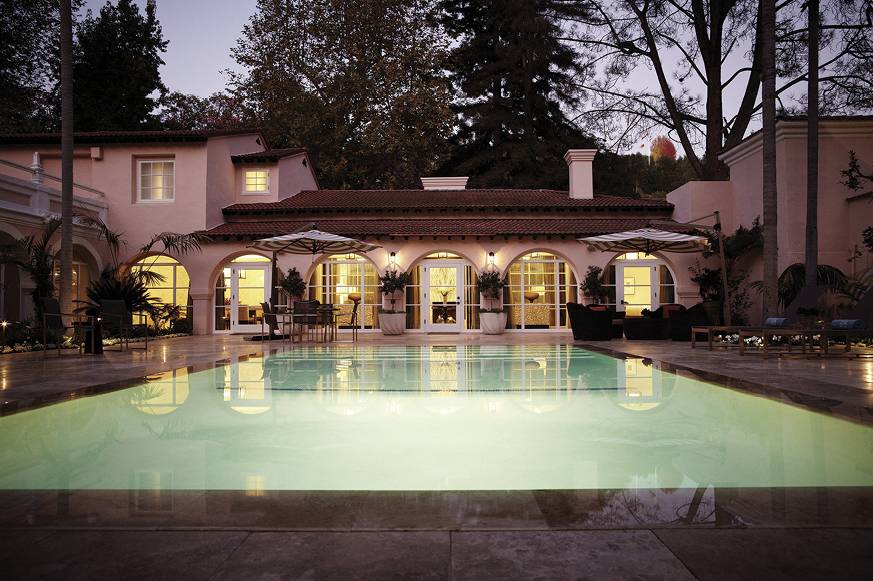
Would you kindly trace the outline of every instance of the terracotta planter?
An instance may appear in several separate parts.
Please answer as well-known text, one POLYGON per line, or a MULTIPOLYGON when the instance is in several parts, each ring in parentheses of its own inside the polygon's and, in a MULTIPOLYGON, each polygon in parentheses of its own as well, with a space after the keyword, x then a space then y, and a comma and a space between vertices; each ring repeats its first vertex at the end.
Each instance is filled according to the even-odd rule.
POLYGON ((406 313, 392 313, 394 314, 379 313, 379 319, 380 327, 384 335, 399 335, 404 333, 406 322, 406 313))
POLYGON ((507 318, 507 313, 480 313, 479 316, 481 329, 484 334, 495 335, 503 334, 506 326, 507 318))

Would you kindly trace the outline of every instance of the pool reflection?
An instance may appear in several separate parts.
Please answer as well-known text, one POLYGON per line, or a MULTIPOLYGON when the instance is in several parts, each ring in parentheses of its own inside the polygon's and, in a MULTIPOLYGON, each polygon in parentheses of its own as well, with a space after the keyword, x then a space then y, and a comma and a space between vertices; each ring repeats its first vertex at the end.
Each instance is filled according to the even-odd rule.
POLYGON ((678 376, 647 359, 615 359, 569 346, 308 348, 220 363, 205 371, 178 370, 156 377, 142 386, 1 418, 0 485, 5 508, 3 525, 110 522, 148 526, 157 522, 191 525, 323 526, 363 511, 370 515, 386 502, 394 502, 386 527, 415 528, 417 520, 499 527, 494 518, 481 517, 484 507, 500 507, 503 523, 558 527, 768 523, 872 522, 871 511, 850 510, 844 503, 869 503, 873 474, 873 431, 866 427, 678 376))

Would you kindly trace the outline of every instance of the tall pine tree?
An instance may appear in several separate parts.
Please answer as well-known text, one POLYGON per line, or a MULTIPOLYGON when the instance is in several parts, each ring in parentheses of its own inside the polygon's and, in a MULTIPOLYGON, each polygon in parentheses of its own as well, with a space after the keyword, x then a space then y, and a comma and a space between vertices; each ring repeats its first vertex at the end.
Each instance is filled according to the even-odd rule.
POLYGON ((133 0, 118 0, 116 7, 108 3, 100 10, 99 18, 93 18, 90 13, 78 27, 78 52, 73 71, 74 83, 74 124, 77 131, 123 131, 160 129, 160 123, 155 113, 158 102, 152 95, 157 91, 162 97, 167 91, 160 78, 158 67, 164 63, 159 54, 165 52, 168 41, 163 40, 161 27, 156 17, 155 0, 148 0, 143 16, 133 0))
POLYGON ((443 0, 444 25, 460 42, 453 54, 452 80, 460 95, 455 105, 461 124, 454 138, 454 148, 450 158, 439 171, 444 175, 469 175, 471 187, 567 188, 568 174, 563 156, 568 148, 593 148, 595 143, 564 115, 564 109, 577 105, 576 77, 585 74, 575 52, 560 42, 561 32, 556 17, 577 9, 576 4, 550 0, 443 0))

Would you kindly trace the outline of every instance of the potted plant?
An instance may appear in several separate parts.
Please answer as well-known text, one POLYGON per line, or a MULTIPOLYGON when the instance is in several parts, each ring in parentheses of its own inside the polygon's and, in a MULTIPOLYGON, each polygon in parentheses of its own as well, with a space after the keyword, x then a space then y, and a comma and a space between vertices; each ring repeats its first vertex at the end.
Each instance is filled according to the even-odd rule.
POLYGON ((406 323, 406 314, 405 310, 396 310, 394 309, 397 298, 396 294, 402 292, 409 282, 409 275, 406 271, 386 270, 384 275, 380 277, 381 286, 380 289, 380 294, 384 297, 389 299, 391 303, 391 309, 380 309, 379 318, 380 327, 384 335, 397 335, 402 334, 405 329, 406 323))
POLYGON ((506 283, 501 276, 500 271, 496 270, 482 270, 477 279, 477 289, 482 294, 483 301, 488 301, 491 308, 484 308, 485 304, 479 309, 480 327, 484 334, 502 334, 506 326, 507 314, 505 310, 499 307, 500 303, 500 294, 506 283), (497 308, 492 304, 497 301, 497 308))
POLYGON ((292 299, 301 300, 305 294, 306 288, 306 284, 296 267, 289 269, 286 276, 282 280, 280 284, 281 287, 287 296, 292 299))
POLYGON ((499 308, 485 309, 479 308, 480 328, 484 334, 495 335, 503 334, 505 329, 508 315, 505 309, 499 308))
POLYGON ((588 270, 580 286, 580 289, 585 297, 593 300, 595 304, 606 301, 607 293, 603 283, 602 274, 603 270, 599 267, 591 265, 588 270))

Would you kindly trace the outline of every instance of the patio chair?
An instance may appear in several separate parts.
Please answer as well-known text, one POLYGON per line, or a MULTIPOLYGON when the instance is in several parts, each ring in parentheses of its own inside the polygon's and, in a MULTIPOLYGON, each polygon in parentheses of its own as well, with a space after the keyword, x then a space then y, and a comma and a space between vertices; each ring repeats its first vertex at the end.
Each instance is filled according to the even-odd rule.
MULTIPOLYGON (((43 314, 42 313, 43 333, 44 358, 47 357, 47 333, 50 329, 55 334, 58 356, 61 356, 61 349, 62 337, 67 330, 74 329, 74 340, 79 334, 89 330, 94 332, 94 325, 82 322, 84 317, 87 321, 87 315, 81 314, 65 313, 61 312, 58 300, 54 298, 42 298, 43 314), (64 317, 76 318, 76 322, 71 325, 64 325, 64 317)), ((81 340, 79 344, 78 356, 81 357, 83 348, 81 340)))
POLYGON ((670 338, 670 320, 675 314, 686 311, 684 305, 674 304, 667 304, 659 307, 648 316, 626 318, 624 324, 624 334, 627 339, 646 340, 665 340, 670 338))
POLYGON ((669 319, 670 337, 672 341, 692 341, 692 327, 724 326, 721 301, 704 301, 685 310, 672 313, 669 319))
POLYGON ((341 319, 348 318, 348 322, 347 325, 343 325, 343 328, 350 328, 352 331, 352 342, 357 341, 358 321, 358 317, 357 313, 359 304, 359 301, 354 301, 354 305, 352 311, 336 313, 334 316, 334 321, 338 329, 341 319))
MULTIPOLYGON (((262 329, 261 342, 266 341, 265 337, 269 337, 270 340, 279 329, 278 313, 272 308, 270 304, 266 302, 262 302, 261 305, 263 310, 262 323, 262 329), (265 327, 267 331, 265 334, 265 327)), ((285 332, 285 328, 289 325, 283 321, 282 326, 282 331, 280 334, 280 338, 284 341, 285 332)))
POLYGON ((777 318, 782 320, 780 325, 760 327, 723 325, 717 326, 693 326, 691 336, 692 348, 696 347, 696 333, 706 333, 708 350, 713 350, 713 338, 715 334, 738 334, 742 331, 763 330, 768 328, 775 329, 797 323, 799 319, 798 308, 814 308, 818 300, 827 290, 827 285, 805 286, 794 300, 790 303, 781 316, 777 318))
POLYGON ((127 349, 131 349, 129 345, 129 332, 140 329, 145 330, 145 345, 143 349, 148 350, 148 325, 145 323, 134 323, 132 313, 128 310, 124 300, 103 299, 100 301, 101 317, 106 318, 107 327, 112 328, 117 328, 119 332, 120 342, 119 340, 120 351, 124 350, 125 342, 127 345, 127 349))
MULTIPOLYGON (((763 358, 769 358, 770 350, 770 342, 773 337, 790 337, 800 336, 802 343, 802 354, 807 355, 806 346, 808 341, 810 348, 809 355, 816 354, 826 356, 832 355, 829 351, 829 338, 844 338, 847 347, 839 354, 843 356, 851 352, 851 338, 856 337, 873 335, 873 289, 870 289, 850 311, 844 319, 832 321, 830 328, 804 328, 797 326, 786 329, 782 328, 746 329, 740 331, 740 354, 744 355, 743 337, 761 337, 763 358), (812 338, 817 335, 820 339, 821 348, 818 354, 814 352, 812 346, 812 338)), ((789 353, 791 348, 789 340, 789 353)))
POLYGON ((291 342, 294 342, 294 337, 299 336, 301 343, 305 328, 311 333, 315 325, 319 323, 317 309, 320 303, 316 300, 307 301, 293 300, 293 312, 291 316, 292 325, 291 336, 291 342))
POLYGON ((590 307, 569 301, 566 305, 568 317, 575 341, 607 341, 612 339, 613 313, 608 307, 590 307))

